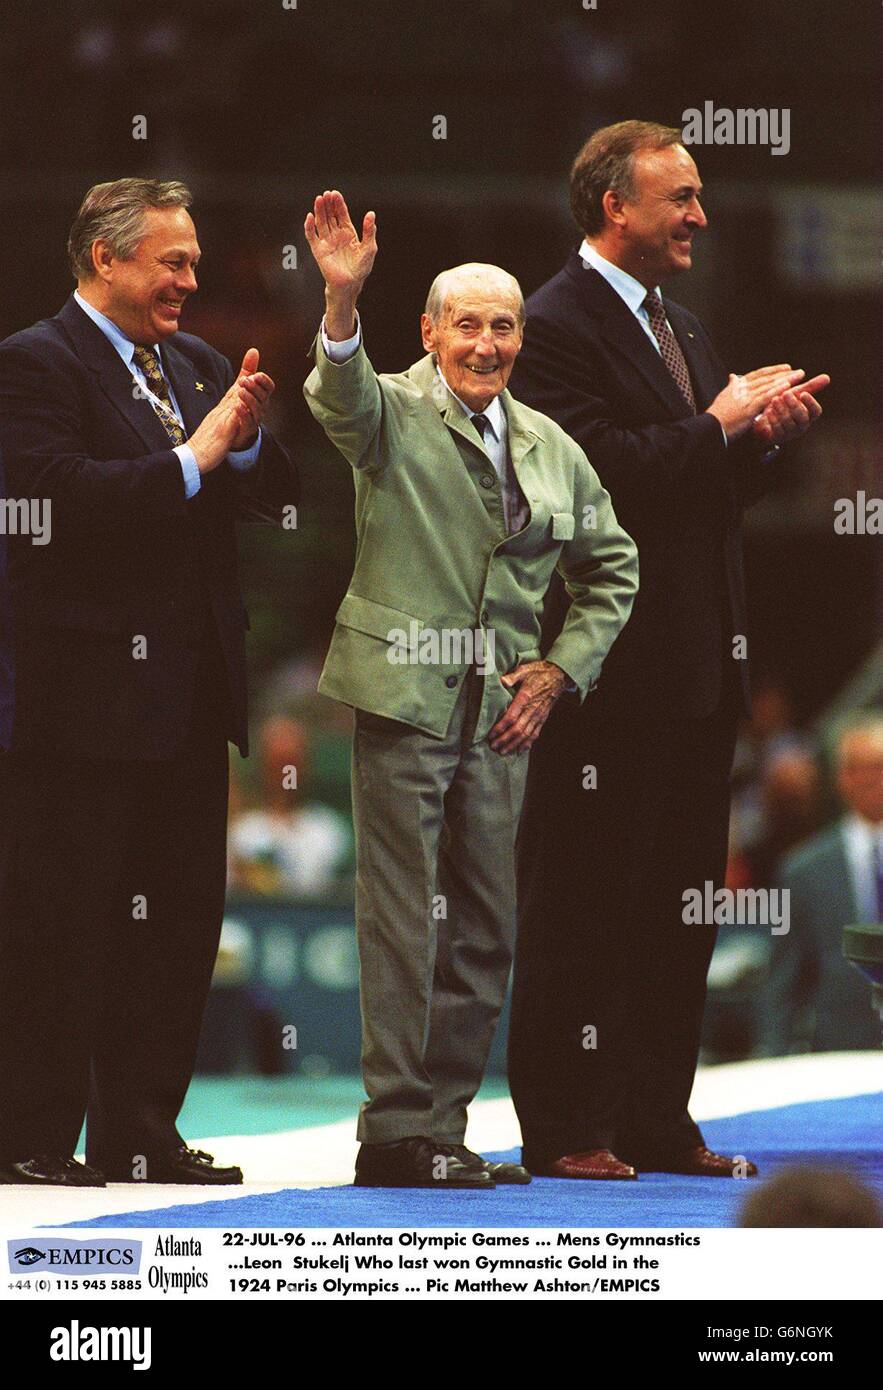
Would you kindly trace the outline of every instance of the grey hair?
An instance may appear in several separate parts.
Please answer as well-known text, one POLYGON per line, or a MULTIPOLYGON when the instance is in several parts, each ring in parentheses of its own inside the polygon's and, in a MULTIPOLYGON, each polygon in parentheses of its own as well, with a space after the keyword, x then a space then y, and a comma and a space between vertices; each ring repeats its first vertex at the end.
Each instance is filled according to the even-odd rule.
POLYGON ((148 208, 190 207, 193 200, 189 189, 183 182, 136 178, 125 178, 93 185, 87 192, 71 228, 67 244, 68 259, 74 279, 90 279, 95 273, 92 258, 92 246, 97 239, 106 241, 117 258, 125 260, 132 257, 145 234, 145 213, 148 208))
POLYGON ((519 283, 510 273, 495 265, 480 263, 465 263, 459 266, 442 271, 433 281, 428 294, 424 311, 426 315, 434 324, 438 323, 442 315, 445 303, 457 284, 465 280, 480 280, 486 276, 488 272, 509 282, 518 302, 517 317, 519 325, 523 326, 525 319, 524 299, 519 283))

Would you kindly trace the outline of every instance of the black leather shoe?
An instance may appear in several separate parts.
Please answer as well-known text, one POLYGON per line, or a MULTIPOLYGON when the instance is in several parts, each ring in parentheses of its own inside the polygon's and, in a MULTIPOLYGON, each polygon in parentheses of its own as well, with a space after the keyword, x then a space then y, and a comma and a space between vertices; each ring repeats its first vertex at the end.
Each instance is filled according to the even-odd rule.
POLYGON ((354 1185, 366 1187, 414 1187, 444 1189, 467 1189, 490 1190, 496 1186, 493 1178, 484 1169, 465 1164, 450 1152, 451 1146, 442 1145, 424 1137, 413 1137, 385 1144, 362 1144, 357 1158, 354 1185))
POLYGON ((71 1158, 54 1155, 42 1155, 36 1157, 0 1165, 0 1184, 54 1185, 72 1187, 106 1187, 105 1175, 101 1171, 71 1158))
POLYGON ((450 1155, 463 1163, 466 1167, 486 1171, 496 1184, 526 1185, 532 1181, 530 1172, 524 1167, 513 1163, 489 1162, 463 1145, 447 1144, 438 1143, 437 1147, 440 1152, 450 1155))
POLYGON ((214 1166, 213 1156, 205 1152, 182 1146, 166 1154, 146 1157, 145 1162, 139 1165, 136 1176, 131 1167, 108 1166, 106 1170, 108 1182, 132 1182, 199 1185, 240 1185, 243 1181, 242 1170, 237 1166, 222 1168, 214 1166))

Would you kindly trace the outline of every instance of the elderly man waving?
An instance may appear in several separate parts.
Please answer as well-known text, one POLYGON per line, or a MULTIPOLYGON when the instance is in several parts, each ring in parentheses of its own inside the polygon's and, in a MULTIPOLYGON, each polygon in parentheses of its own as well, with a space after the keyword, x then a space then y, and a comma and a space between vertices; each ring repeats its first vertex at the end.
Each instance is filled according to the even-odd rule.
POLYGON ((357 1185, 491 1188, 496 1182, 528 1182, 526 1169, 487 1162, 464 1147, 467 1108, 481 1081, 507 985, 515 926, 514 846, 528 755, 553 705, 566 689, 581 700, 595 684, 608 651, 628 617, 637 587, 637 550, 615 519, 608 496, 580 448, 550 419, 517 403, 504 388, 522 341, 523 301, 516 280, 497 266, 471 264, 441 273, 431 288, 420 326, 426 356, 402 374, 375 375, 364 349, 356 304, 377 252, 375 214, 366 213, 360 240, 340 192, 317 196, 304 231, 326 283, 326 310, 305 392, 312 412, 355 471, 357 544, 356 570, 340 607, 319 690, 355 708, 353 799, 357 844, 356 914, 361 966, 363 1073, 368 1100, 360 1110, 357 1185), (557 565, 573 601, 564 628, 544 661, 539 659, 539 616, 548 583, 557 565))

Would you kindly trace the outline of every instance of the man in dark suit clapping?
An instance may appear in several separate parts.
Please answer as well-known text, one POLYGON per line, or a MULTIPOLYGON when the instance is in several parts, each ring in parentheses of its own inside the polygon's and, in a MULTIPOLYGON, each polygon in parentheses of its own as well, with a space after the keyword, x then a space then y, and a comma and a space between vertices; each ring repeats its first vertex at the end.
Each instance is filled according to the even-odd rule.
MULTIPOLYGON (((772 485, 777 446, 805 429, 821 411, 811 392, 829 382, 779 364, 729 378, 700 322, 659 293, 659 282, 690 269, 693 235, 706 225, 697 168, 674 128, 628 120, 594 133, 571 170, 571 206, 585 240, 560 272, 528 299, 524 345, 511 379, 515 395, 557 421, 581 445, 611 496, 618 519, 638 545, 641 585, 630 621, 611 652, 597 691, 579 708, 561 699, 531 760, 519 848, 519 928, 510 1041, 510 1078, 524 1138, 524 1162, 533 1172, 588 1179, 630 1179, 642 1168, 729 1177, 734 1161, 709 1152, 687 1110, 696 1063, 714 924, 685 925, 682 893, 724 879, 730 772, 737 719, 748 693, 740 524, 742 509, 772 485)), ((563 589, 553 584, 546 610, 545 641, 553 641, 567 605, 563 589)))
POLYGON ((1 827, 9 876, 0 925, 0 1182, 93 1185, 109 1180, 200 1183, 241 1183, 242 1173, 186 1146, 175 1125, 190 1079, 224 908, 228 738, 246 752, 245 615, 237 579, 236 516, 278 521, 297 503, 297 471, 260 423, 274 386, 250 348, 238 373, 208 343, 178 331, 182 306, 195 288, 200 249, 189 213, 190 193, 181 183, 126 178, 90 189, 71 229, 68 252, 77 290, 58 313, 0 344, 0 429, 9 493, 44 522, 39 545, 26 533, 11 537, 10 558, 17 680, 15 724, 7 774, 14 816, 1 827), (85 1166, 73 1160, 92 1073, 85 1166))

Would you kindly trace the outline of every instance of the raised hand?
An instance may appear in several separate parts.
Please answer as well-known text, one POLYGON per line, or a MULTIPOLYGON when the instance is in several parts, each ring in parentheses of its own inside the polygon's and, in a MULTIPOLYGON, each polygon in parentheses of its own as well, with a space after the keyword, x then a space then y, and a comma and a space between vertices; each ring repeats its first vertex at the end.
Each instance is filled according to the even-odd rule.
POLYGON ((355 333, 355 306, 363 285, 371 271, 377 251, 375 214, 370 211, 365 214, 361 241, 352 222, 345 200, 340 192, 333 190, 315 198, 313 211, 307 215, 304 226, 306 238, 326 284, 325 330, 332 341, 345 341, 355 333))
POLYGON ((345 200, 340 192, 333 190, 315 198, 314 211, 307 215, 304 226, 307 241, 329 289, 341 289, 360 288, 371 271, 377 251, 375 214, 369 210, 364 216, 361 241, 350 216, 345 200))

